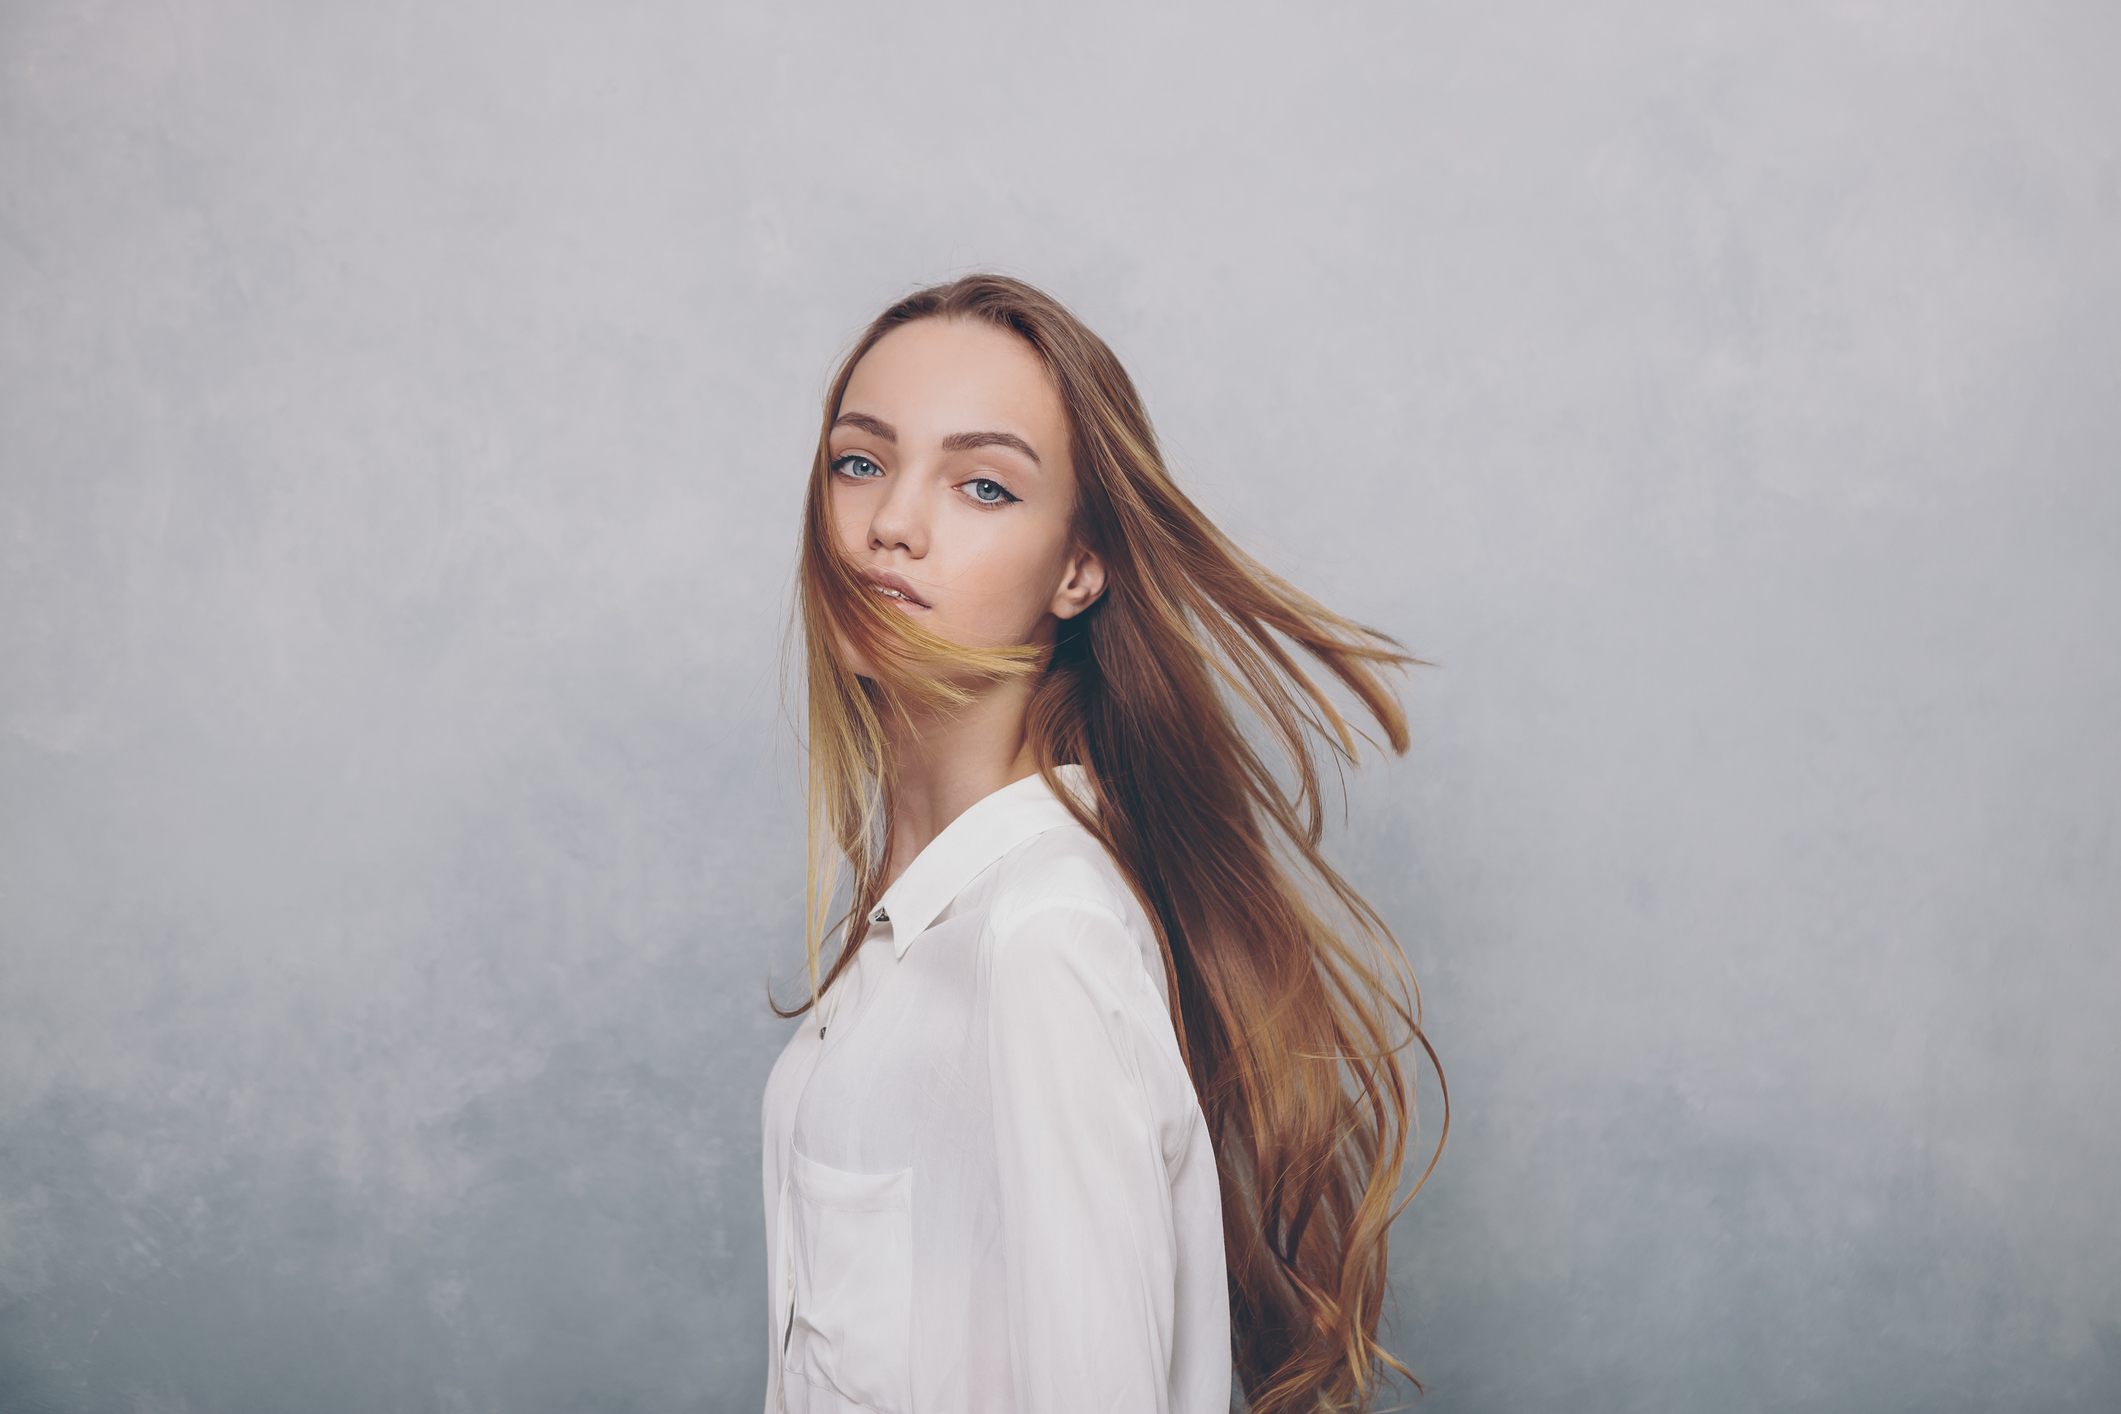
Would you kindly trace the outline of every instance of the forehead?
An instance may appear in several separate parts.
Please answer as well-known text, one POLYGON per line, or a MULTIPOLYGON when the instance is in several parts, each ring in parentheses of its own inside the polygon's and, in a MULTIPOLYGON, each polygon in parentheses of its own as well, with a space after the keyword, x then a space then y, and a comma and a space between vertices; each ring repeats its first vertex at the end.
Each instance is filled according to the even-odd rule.
POLYGON ((1028 344, 1016 334, 979 321, 925 319, 894 329, 871 348, 853 369, 839 411, 869 413, 897 425, 901 438, 938 438, 954 432, 1000 430, 1017 432, 1041 450, 1061 450, 1066 444, 1065 414, 1049 373, 1028 344))

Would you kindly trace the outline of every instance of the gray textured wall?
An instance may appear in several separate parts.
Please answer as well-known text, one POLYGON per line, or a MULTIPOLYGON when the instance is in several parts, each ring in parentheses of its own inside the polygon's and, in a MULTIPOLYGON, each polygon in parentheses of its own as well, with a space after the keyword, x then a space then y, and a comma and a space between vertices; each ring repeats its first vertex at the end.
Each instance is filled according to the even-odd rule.
POLYGON ((1071 300, 1129 360, 1191 485, 1269 561, 1438 662, 1413 682, 1414 753, 1354 783, 1343 856, 1410 941, 1460 1108, 1443 1169, 1400 1229, 1398 1342, 1443 1411, 2112 1410, 2121 1406, 2121 1044, 2121 661, 2121 15, 2093 4, 1610 3, 988 8, 463 0, 425 7, 202 0, 4 0, 0 35, 0 1410, 15 1411, 635 1411, 755 1409, 764 1347, 755 1104, 779 1041, 762 988, 793 956, 800 823, 775 665, 815 398, 833 353, 889 297, 976 265, 1020 272, 1071 300))

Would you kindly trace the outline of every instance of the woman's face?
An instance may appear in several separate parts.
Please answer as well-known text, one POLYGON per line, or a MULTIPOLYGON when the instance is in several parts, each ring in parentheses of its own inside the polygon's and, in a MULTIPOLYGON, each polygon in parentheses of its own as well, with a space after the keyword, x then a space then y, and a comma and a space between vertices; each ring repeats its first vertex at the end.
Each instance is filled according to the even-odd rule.
POLYGON ((870 349, 854 368, 829 437, 828 496, 839 545, 874 591, 935 634, 965 646, 994 647, 1053 641, 1056 622, 1089 608, 1103 588, 1104 566, 1072 538, 1075 485, 1064 407, 1041 361, 1018 336, 975 321, 924 319, 895 329, 870 349))

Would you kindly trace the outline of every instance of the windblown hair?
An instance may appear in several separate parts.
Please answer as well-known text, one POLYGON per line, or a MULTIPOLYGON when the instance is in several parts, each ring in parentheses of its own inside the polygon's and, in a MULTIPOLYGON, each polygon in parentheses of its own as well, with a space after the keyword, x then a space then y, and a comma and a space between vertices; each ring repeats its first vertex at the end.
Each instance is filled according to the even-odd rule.
POLYGON ((1404 714, 1382 672, 1417 662, 1393 640, 1333 613, 1239 551, 1172 481, 1137 390, 1111 350, 1059 302, 1015 279, 977 274, 912 294, 880 314, 848 353, 829 386, 803 523, 799 597, 807 670, 810 999, 785 1016, 805 1011, 858 950, 882 888, 893 766, 882 716, 897 695, 935 707, 969 699, 966 681, 1035 675, 1026 724, 1043 778, 1116 861, 1158 932, 1180 1045, 1215 1145, 1221 1185, 1236 1370, 1255 1414, 1371 1408, 1398 1362, 1378 1341, 1390 1225, 1413 1192, 1399 1196, 1414 1111, 1408 1044, 1428 1053, 1412 970, 1383 920, 1322 857, 1318 747, 1352 765, 1358 733, 1289 649, 1298 647, 1347 689, 1398 754, 1409 744, 1404 714), (1045 364, 1065 409, 1078 488, 1074 532, 1108 567, 1102 599, 1060 626, 1050 654, 1034 648, 972 649, 943 640, 889 608, 838 549, 829 508, 829 433, 857 362, 891 330, 924 318, 980 321, 1018 334, 1045 364), (1248 709, 1286 759, 1292 791, 1247 738, 1233 703, 1248 709), (1059 785, 1056 766, 1085 765, 1095 794, 1087 809, 1059 785), (849 913, 833 916, 843 860, 852 872, 849 913), (843 943, 821 979, 822 941, 844 923, 843 943), (873 670, 858 678, 836 644, 856 645, 873 670))

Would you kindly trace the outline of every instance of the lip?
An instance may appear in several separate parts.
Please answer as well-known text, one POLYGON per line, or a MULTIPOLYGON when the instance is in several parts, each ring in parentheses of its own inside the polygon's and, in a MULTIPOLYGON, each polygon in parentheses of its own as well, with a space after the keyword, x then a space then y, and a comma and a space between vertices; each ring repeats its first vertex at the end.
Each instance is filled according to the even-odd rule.
POLYGON ((932 609, 908 580, 893 572, 872 567, 864 567, 860 572, 861 578, 880 589, 892 591, 903 597, 898 602, 923 609, 932 609))

